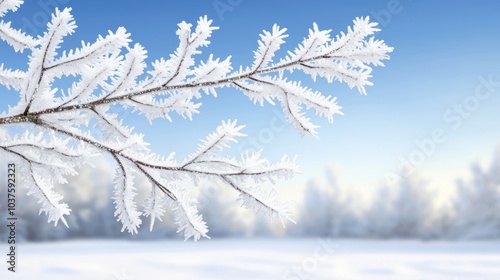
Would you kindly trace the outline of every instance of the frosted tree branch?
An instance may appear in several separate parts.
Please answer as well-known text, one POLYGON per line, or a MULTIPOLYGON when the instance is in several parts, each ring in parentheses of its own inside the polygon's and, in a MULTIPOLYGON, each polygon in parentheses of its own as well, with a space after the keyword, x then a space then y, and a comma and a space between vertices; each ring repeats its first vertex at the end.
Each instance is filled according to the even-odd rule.
MULTIPOLYGON (((380 29, 367 18, 357 18, 352 28, 331 39, 329 30, 320 30, 315 23, 307 38, 285 57, 275 62, 275 55, 287 38, 286 29, 275 25, 271 31, 264 31, 260 37, 252 66, 233 70, 230 57, 221 60, 210 54, 206 60, 198 62, 195 57, 202 53, 200 49, 209 45, 212 32, 218 29, 205 16, 199 19, 195 28, 184 21, 178 25, 179 46, 168 59, 160 58, 148 66, 146 50, 139 44, 132 44, 129 33, 122 27, 76 49, 62 51, 64 38, 74 34, 77 27, 70 8, 55 11, 45 33, 35 39, 12 27, 10 22, 0 22, 0 37, 17 52, 30 50, 28 70, 24 72, 0 64, 0 84, 20 93, 20 101, 0 115, 0 127, 8 132, 0 147, 0 153, 20 161, 28 176, 25 183, 41 205, 41 211, 46 212, 50 221, 66 223, 64 217, 71 211, 53 189, 56 183, 66 183, 66 177, 77 173, 78 168, 91 162, 92 157, 108 153, 116 163, 114 201, 116 208, 115 216, 123 225, 122 231, 137 233, 142 223, 141 216, 150 217, 152 230, 156 218, 160 220, 168 207, 174 214, 176 222, 186 239, 208 237, 208 229, 197 209, 197 202, 180 183, 191 180, 195 186, 201 179, 216 179, 238 192, 243 206, 254 209, 260 214, 280 222, 292 221, 287 204, 280 202, 276 190, 264 191, 258 185, 282 179, 289 179, 300 170, 294 160, 284 156, 279 162, 271 163, 262 157, 261 152, 243 154, 240 159, 226 156, 221 153, 239 138, 245 136, 236 121, 225 121, 201 142, 198 149, 179 162, 173 153, 167 156, 158 155, 149 149, 141 134, 134 133, 133 128, 125 125, 119 115, 111 112, 114 106, 121 106, 146 117, 150 121, 159 118, 171 120, 171 114, 177 114, 189 119, 200 112, 201 104, 195 102, 204 93, 216 96, 219 88, 232 87, 240 91, 256 103, 280 104, 289 121, 302 133, 317 136, 317 127, 305 113, 310 108, 318 116, 332 122, 335 114, 343 114, 334 97, 324 95, 287 78, 288 72, 301 71, 315 79, 320 76, 330 82, 337 80, 365 94, 373 66, 382 66, 392 49, 380 40, 376 40, 371 36, 380 29), (138 176, 146 178, 152 191, 140 210, 136 199, 136 187, 133 180, 138 176), (57 88, 54 81, 72 76, 77 78, 68 88, 57 88), (25 126, 27 130, 24 134, 11 136, 9 127, 25 126)), ((0 0, 0 18, 9 11, 15 11, 23 1, 17 0, 0 0)))

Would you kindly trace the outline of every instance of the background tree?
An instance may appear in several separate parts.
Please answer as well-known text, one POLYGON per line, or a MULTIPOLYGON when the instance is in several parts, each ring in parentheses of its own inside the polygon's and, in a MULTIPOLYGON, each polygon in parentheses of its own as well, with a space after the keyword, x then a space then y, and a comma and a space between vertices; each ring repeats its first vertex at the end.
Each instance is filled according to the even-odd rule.
POLYGON ((243 233, 244 226, 241 221, 238 220, 238 213, 235 205, 223 197, 221 193, 222 186, 214 184, 214 182, 206 182, 201 185, 198 196, 199 205, 198 207, 202 215, 204 220, 210 228, 211 238, 222 238, 227 237, 242 236, 244 232, 243 233))
POLYGON ((497 149, 489 167, 485 169, 481 168, 478 164, 472 166, 473 179, 469 182, 465 182, 462 180, 457 180, 457 191, 455 199, 453 202, 456 218, 452 237, 458 237, 471 239, 500 238, 500 196, 500 149, 497 149))
MULTIPOLYGON (((342 113, 336 99, 305 87, 288 77, 291 71, 301 71, 315 79, 320 76, 330 82, 338 80, 366 95, 373 66, 381 66, 392 50, 383 41, 374 39, 371 35, 380 30, 367 18, 355 18, 353 27, 331 39, 329 30, 322 30, 315 24, 301 44, 278 61, 273 60, 275 53, 285 41, 287 29, 274 25, 271 31, 265 31, 261 34, 252 66, 233 69, 230 58, 219 59, 210 54, 206 60, 196 61, 195 56, 201 54, 201 48, 209 45, 212 32, 218 29, 205 16, 199 19, 195 28, 186 22, 178 23, 179 46, 168 59, 160 58, 147 67, 147 51, 138 43, 132 44, 129 33, 122 27, 104 36, 99 36, 94 43, 83 42, 80 48, 62 51, 64 38, 74 33, 77 27, 69 9, 61 11, 56 10, 42 35, 34 38, 11 26, 10 22, 0 22, 0 38, 18 52, 29 52, 28 69, 24 71, 0 67, 0 84, 19 93, 19 102, 0 115, 0 126, 6 135, 0 146, 0 153, 19 162, 19 171, 30 195, 40 202, 42 212, 46 212, 49 221, 67 223, 65 218, 71 211, 61 195, 54 191, 54 184, 67 182, 66 176, 75 175, 81 167, 90 164, 92 158, 106 153, 116 162, 114 201, 116 207, 115 216, 123 225, 122 229, 136 234, 142 222, 141 216, 150 217, 152 228, 156 219, 161 219, 168 207, 174 214, 176 223, 187 239, 192 237, 196 240, 207 235, 208 230, 196 207, 196 201, 187 189, 179 185, 191 180, 194 186, 202 179, 214 179, 239 192, 242 205, 276 221, 291 220, 287 205, 279 201, 275 190, 265 191, 258 186, 263 182, 290 178, 299 170, 295 160, 285 156, 274 164, 261 157, 261 152, 243 154, 240 159, 222 155, 220 151, 244 135, 236 121, 225 121, 199 145, 198 149, 182 160, 176 160, 174 153, 165 156, 159 155, 150 150, 142 135, 134 132, 132 127, 126 126, 115 111, 119 106, 145 116, 149 121, 159 118, 171 120, 171 113, 190 119, 200 111, 201 103, 195 102, 203 93, 214 95, 219 87, 232 87, 240 91, 256 103, 280 104, 288 120, 302 133, 317 136, 317 128, 303 110, 309 109, 332 123, 334 115, 342 113), (133 181, 138 176, 146 178, 150 194, 140 211, 136 201, 136 186, 133 181), (23 126, 25 133, 14 134, 10 128, 23 126), (63 80, 70 84, 65 88, 63 80)), ((0 17, 11 10, 15 11, 22 4, 23 0, 2 0, 0 4, 0 17)))
POLYGON ((296 236, 319 237, 357 237, 364 234, 363 221, 361 214, 363 214, 359 208, 359 201, 355 199, 351 193, 342 188, 338 181, 339 176, 337 172, 333 167, 328 167, 326 171, 327 185, 323 186, 315 180, 311 180, 307 183, 302 204, 299 209, 298 225, 292 228, 291 234, 296 236))
POLYGON ((309 180, 305 191, 303 204, 300 209, 300 213, 298 218, 299 224, 297 227, 300 236, 320 236, 325 237, 330 235, 332 231, 333 216, 332 216, 334 211, 344 211, 334 202, 338 201, 333 197, 331 193, 326 191, 318 185, 320 184, 314 180, 309 180))
POLYGON ((430 192, 426 188, 424 182, 413 177, 401 177, 403 178, 396 186, 383 186, 379 187, 379 191, 374 198, 371 205, 367 210, 366 219, 367 230, 369 235, 374 237, 385 238, 397 237, 402 238, 417 238, 425 236, 433 216, 433 198, 430 192))

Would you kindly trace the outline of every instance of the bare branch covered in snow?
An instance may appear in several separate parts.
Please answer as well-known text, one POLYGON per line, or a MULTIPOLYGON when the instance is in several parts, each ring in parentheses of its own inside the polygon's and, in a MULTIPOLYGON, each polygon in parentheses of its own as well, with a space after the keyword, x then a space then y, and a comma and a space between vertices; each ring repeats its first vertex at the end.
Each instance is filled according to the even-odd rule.
MULTIPOLYGON (((150 150, 142 135, 134 132, 111 108, 118 105, 143 115, 150 121, 159 118, 171 120, 171 114, 177 114, 189 119, 199 113, 201 104, 195 101, 204 93, 216 96, 217 88, 233 87, 243 93, 256 103, 280 103, 289 121, 302 132, 317 136, 316 127, 303 110, 312 109, 319 116, 332 122, 334 114, 342 114, 335 97, 324 95, 287 78, 288 73, 301 71, 315 79, 320 76, 330 82, 336 80, 343 82, 365 94, 365 87, 370 85, 372 66, 382 66, 392 49, 383 42, 371 37, 379 29, 367 18, 357 18, 347 32, 331 38, 329 30, 320 30, 315 23, 307 38, 284 58, 274 61, 275 54, 285 42, 286 30, 276 25, 270 31, 263 31, 251 67, 233 69, 230 58, 220 59, 210 55, 206 61, 196 62, 195 56, 201 53, 201 48, 209 45, 212 32, 218 29, 205 16, 199 19, 195 28, 184 21, 178 25, 179 46, 167 59, 161 58, 147 66, 147 51, 138 43, 132 44, 129 33, 122 27, 76 49, 62 50, 64 37, 74 34, 77 27, 69 8, 60 11, 56 10, 47 26, 47 31, 35 39, 12 27, 10 22, 0 22, 0 38, 12 47, 15 52, 30 51, 27 71, 12 69, 0 64, 0 84, 20 92, 19 102, 0 115, 0 127, 5 135, 0 145, 0 153, 22 162, 21 166, 26 173, 25 183, 41 205, 41 210, 48 214, 49 220, 56 223, 70 213, 68 206, 62 202, 63 197, 53 191, 54 183, 66 183, 65 176, 76 174, 79 167, 90 163, 90 158, 109 153, 117 164, 114 197, 117 220, 123 224, 123 229, 136 234, 143 215, 151 218, 151 229, 156 219, 160 219, 168 207, 175 215, 175 220, 186 239, 207 237, 208 229, 196 207, 197 202, 180 183, 192 180, 195 186, 200 179, 209 178, 219 180, 239 193, 243 206, 254 209, 261 214, 282 222, 291 219, 286 203, 281 203, 275 191, 263 191, 258 186, 265 182, 273 183, 278 179, 290 179, 299 170, 295 160, 285 156, 278 162, 272 163, 262 157, 261 152, 245 154, 238 158, 221 155, 221 151, 244 135, 236 121, 225 121, 199 145, 198 149, 181 161, 177 161, 174 154, 163 157, 150 150), (144 176, 149 182, 151 193, 143 206, 136 202, 136 187, 133 180, 137 176, 144 176), (57 88, 54 81, 72 76, 77 78, 68 88, 57 88), (20 135, 10 135, 9 127, 24 126, 28 131, 20 135)), ((15 11, 23 1, 19 0, 1 0, 0 5, 0 18, 9 11, 15 11)))

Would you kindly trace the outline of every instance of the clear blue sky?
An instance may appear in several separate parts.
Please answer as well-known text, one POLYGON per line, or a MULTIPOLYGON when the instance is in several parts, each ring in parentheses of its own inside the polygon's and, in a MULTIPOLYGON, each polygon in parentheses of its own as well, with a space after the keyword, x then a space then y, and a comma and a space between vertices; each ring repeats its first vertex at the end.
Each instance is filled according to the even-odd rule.
MULTIPOLYGON (((76 34, 67 42, 67 47, 79 44, 80 40, 93 41, 97 35, 124 25, 132 34, 132 38, 146 47, 151 61, 172 52, 177 47, 176 24, 183 20, 194 23, 200 15, 208 15, 221 29, 214 34, 211 45, 204 55, 211 53, 222 58, 233 55, 233 66, 249 65, 261 31, 270 28, 275 23, 288 28, 290 36, 284 48, 291 49, 307 34, 307 30, 315 21, 323 29, 333 29, 334 34, 350 25, 355 17, 371 15, 373 20, 381 21, 383 30, 377 36, 396 48, 385 68, 377 68, 373 74, 374 87, 368 88, 368 96, 362 96, 345 85, 305 82, 320 91, 337 96, 345 114, 330 125, 321 120, 320 140, 307 136, 303 138, 290 126, 276 130, 282 123, 272 106, 261 107, 254 105, 240 93, 234 90, 220 90, 218 98, 204 98, 201 114, 195 117, 193 123, 176 117, 174 123, 157 120, 151 128, 142 118, 128 117, 127 121, 135 125, 138 131, 144 132, 155 151, 165 153, 176 150, 180 157, 195 149, 198 139, 203 137, 225 119, 236 119, 247 126, 246 133, 254 137, 262 136, 259 143, 269 158, 275 159, 284 154, 297 154, 304 172, 295 183, 299 184, 310 176, 322 177, 325 164, 335 163, 341 167, 343 180, 350 185, 360 187, 382 182, 387 172, 396 173, 400 155, 407 158, 417 149, 414 141, 429 137, 434 129, 441 129, 446 136, 446 142, 436 144, 435 152, 426 157, 418 170, 438 187, 441 182, 450 183, 475 160, 488 161, 500 140, 500 86, 487 98, 475 104, 472 97, 479 84, 479 77, 492 76, 493 81, 500 81, 499 53, 500 37, 500 3, 496 1, 375 1, 371 0, 357 1, 266 1, 234 0, 206 1, 200 0, 178 1, 132 1, 60 0, 60 7, 71 6, 79 27, 76 34), (455 105, 466 101, 473 110, 461 116, 453 110, 455 105), (216 3, 234 4, 229 10, 217 12, 216 3), (268 136, 270 128, 275 128, 271 140, 268 136)), ((43 31, 38 23, 43 21, 45 11, 40 3, 49 1, 29 1, 19 11, 6 17, 15 26, 27 26, 30 32, 43 31)), ((12 55, 2 43, 0 50, 1 58, 8 67, 24 63, 20 55, 12 55)), ((10 101, 5 90, 0 89, 3 110, 10 101)))

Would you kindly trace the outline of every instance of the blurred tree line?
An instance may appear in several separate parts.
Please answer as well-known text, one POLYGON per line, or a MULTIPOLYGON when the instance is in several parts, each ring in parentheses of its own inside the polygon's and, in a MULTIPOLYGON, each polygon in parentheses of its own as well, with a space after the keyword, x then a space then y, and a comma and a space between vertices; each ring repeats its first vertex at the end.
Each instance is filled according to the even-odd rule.
MULTIPOLYGON (((411 177, 400 180, 397 185, 379 187, 367 202, 339 185, 333 169, 327 169, 327 183, 322 185, 312 179, 304 189, 303 201, 297 204, 297 225, 287 224, 286 229, 255 216, 253 212, 240 209, 232 196, 224 194, 217 184, 209 182, 202 183, 198 189, 199 207, 202 214, 209 227, 211 238, 233 238, 249 236, 268 237, 322 237, 387 239, 392 238, 469 240, 474 239, 500 239, 500 149, 495 153, 492 163, 485 169, 476 164, 472 166, 472 181, 457 180, 455 195, 449 198, 448 203, 436 203, 436 194, 427 187, 424 181, 411 177)), ((176 232, 173 217, 166 214, 162 223, 157 224, 152 232, 148 226, 142 227, 138 235, 132 235, 121 232, 121 224, 114 221, 114 205, 111 199, 113 190, 112 177, 113 171, 104 163, 99 163, 96 168, 83 169, 78 176, 70 179, 70 186, 60 189, 64 196, 64 201, 70 205, 72 212, 68 219, 69 229, 61 223, 56 227, 47 223, 44 215, 38 216, 38 204, 27 196, 22 186, 17 186, 17 238, 21 241, 39 241, 98 238, 119 238, 139 240, 182 238, 176 232)), ((0 168, 0 186, 0 220, 6 222, 7 214, 7 181, 6 168, 0 168)), ((1 226, 0 238, 4 243, 6 239, 6 226, 1 226)), ((138 184, 145 183, 138 178, 138 184)), ((143 222, 148 223, 148 217, 143 222)))

